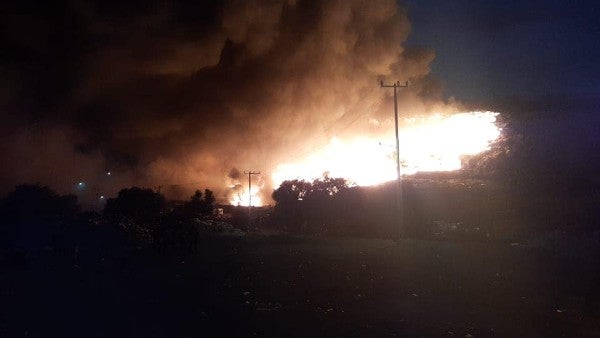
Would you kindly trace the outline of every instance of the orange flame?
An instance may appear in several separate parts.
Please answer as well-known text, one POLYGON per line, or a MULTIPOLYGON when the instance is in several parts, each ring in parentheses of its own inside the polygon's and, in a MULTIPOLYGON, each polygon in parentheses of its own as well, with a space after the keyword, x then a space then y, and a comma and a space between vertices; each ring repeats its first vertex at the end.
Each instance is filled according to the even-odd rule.
POLYGON ((248 194, 248 190, 244 190, 240 191, 231 198, 230 203, 231 205, 242 206, 249 206, 251 196, 251 200, 252 206, 261 206, 263 205, 261 197, 258 195, 260 188, 253 186, 251 190, 250 197, 248 194))
MULTIPOLYGON (((428 117, 406 119, 399 132, 400 154, 403 175, 409 175, 417 172, 438 171, 453 171, 461 168, 461 156, 474 155, 490 149, 490 145, 499 137, 501 130, 495 124, 498 113, 490 112, 471 112, 444 116, 440 114, 428 117)), ((375 185, 396 179, 395 140, 381 142, 375 138, 360 137, 350 140, 342 140, 334 137, 325 148, 296 163, 286 163, 278 165, 272 176, 274 186, 278 187, 284 180, 297 179, 313 180, 327 173, 332 177, 342 177, 355 184, 363 186, 375 185)))

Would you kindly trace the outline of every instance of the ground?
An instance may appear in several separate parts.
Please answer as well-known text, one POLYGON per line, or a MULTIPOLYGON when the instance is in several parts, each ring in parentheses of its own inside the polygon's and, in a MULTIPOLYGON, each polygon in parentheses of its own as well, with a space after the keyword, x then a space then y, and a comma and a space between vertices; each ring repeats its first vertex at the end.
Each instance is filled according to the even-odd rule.
POLYGON ((199 252, 188 257, 160 256, 148 249, 132 249, 128 251, 87 252, 83 247, 78 258, 69 254, 58 256, 47 250, 29 254, 21 263, 5 263, 0 272, 0 336, 31 337, 109 337, 120 336, 143 337, 202 337, 225 336, 294 337, 559 337, 600 336, 599 320, 582 316, 584 297, 590 286, 595 267, 593 241, 555 239, 523 243, 487 243, 404 240, 397 242, 376 239, 271 237, 213 238, 203 239, 199 252))

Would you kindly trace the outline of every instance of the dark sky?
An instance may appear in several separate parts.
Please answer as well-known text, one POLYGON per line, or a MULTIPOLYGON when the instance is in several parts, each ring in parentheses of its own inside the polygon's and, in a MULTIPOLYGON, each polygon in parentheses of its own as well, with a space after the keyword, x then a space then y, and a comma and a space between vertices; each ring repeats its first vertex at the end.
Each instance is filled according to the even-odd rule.
POLYGON ((231 1, 141 1, 128 3, 104 1, 3 2, 1 6, 0 99, 2 126, 0 191, 5 192, 18 183, 39 182, 69 193, 83 179, 95 195, 114 193, 119 188, 133 184, 151 186, 201 182, 222 197, 231 192, 224 188, 240 180, 230 173, 250 169, 263 170, 266 181, 274 165, 301 157, 334 135, 380 134, 368 121, 377 120, 387 129, 391 125, 389 94, 377 88, 378 81, 410 80, 411 88, 401 93, 401 102, 410 115, 475 107, 514 116, 525 132, 540 136, 531 142, 569 163, 592 157, 598 147, 599 55, 598 4, 581 1, 498 2, 484 1, 301 1, 231 1))
POLYGON ((575 174, 587 175, 600 170, 600 76, 600 5, 594 1, 442 1, 421 0, 409 2, 409 15, 413 29, 407 44, 427 46, 437 51, 431 74, 443 81, 445 95, 489 109, 505 112, 517 117, 514 124, 519 124, 519 132, 528 134, 528 141, 537 166, 561 167, 575 174))
POLYGON ((503 100, 540 101, 550 98, 557 99, 561 97, 583 99, 597 98, 600 91, 600 65, 597 61, 600 57, 600 5, 594 1, 441 1, 422 0, 410 2, 409 16, 414 29, 408 42, 434 48, 437 56, 432 68, 432 73, 440 77, 446 86, 446 93, 466 100, 490 102, 503 100))

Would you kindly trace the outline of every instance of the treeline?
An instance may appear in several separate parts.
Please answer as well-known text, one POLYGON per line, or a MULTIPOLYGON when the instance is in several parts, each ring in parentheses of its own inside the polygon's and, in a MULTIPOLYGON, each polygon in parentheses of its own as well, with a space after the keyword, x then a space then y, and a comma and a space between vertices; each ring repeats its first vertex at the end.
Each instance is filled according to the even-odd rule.
POLYGON ((194 253, 197 249, 197 242, 200 230, 201 220, 212 215, 215 201, 213 192, 206 188, 203 195, 198 189, 186 203, 169 206, 163 195, 150 189, 134 187, 120 191, 117 197, 108 200, 102 214, 110 224, 116 224, 125 233, 129 240, 139 243, 153 246, 161 253, 175 252, 180 253, 194 253))
POLYGON ((575 233, 591 233, 598 230, 600 218, 597 206, 600 201, 599 195, 593 187, 585 189, 562 185, 557 182, 542 182, 538 179, 518 185, 511 180, 491 180, 467 178, 458 179, 440 175, 423 175, 418 178, 404 179, 402 183, 402 228, 398 209, 398 195, 395 182, 372 187, 351 187, 342 178, 326 178, 310 182, 299 180, 286 181, 271 195, 276 202, 272 215, 272 222, 284 231, 299 233, 351 235, 365 237, 394 238, 400 235, 415 238, 448 240, 511 241, 534 236, 553 231, 575 233))
POLYGON ((0 201, 0 216, 2 220, 0 227, 1 247, 6 248, 18 248, 28 251, 46 248, 59 255, 79 253, 82 248, 95 249, 129 246, 144 246, 153 247, 161 253, 171 253, 186 254, 195 252, 197 248, 197 238, 203 230, 216 231, 215 227, 207 228, 207 221, 212 217, 215 200, 213 192, 207 189, 202 192, 198 190, 184 203, 169 203, 163 195, 150 189, 134 187, 121 190, 117 197, 108 199, 102 213, 82 211, 75 195, 60 195, 47 187, 37 185, 20 185, 0 201))
POLYGON ((302 180, 294 180, 284 181, 279 188, 272 193, 272 197, 276 204, 272 214, 272 222, 277 225, 285 232, 298 233, 348 233, 359 225, 354 222, 362 220, 361 215, 364 211, 363 197, 359 189, 349 187, 347 182, 341 178, 324 177, 320 179, 309 182, 302 180))
MULTIPOLYGON (((347 181, 342 178, 335 178, 325 177, 311 182, 303 180, 291 180, 283 182, 280 187, 273 192, 272 197, 276 203, 272 215, 272 222, 284 231, 293 233, 314 234, 347 235, 366 237, 393 238, 399 237, 400 233, 397 192, 395 183, 373 188, 350 186, 347 181)), ((416 236, 424 235, 423 229, 425 225, 414 211, 413 194, 409 184, 404 183, 403 219, 406 226, 403 235, 416 236)))
POLYGON ((402 184, 402 228, 399 219, 398 198, 395 181, 375 187, 352 187, 344 179, 327 177, 313 181, 295 180, 284 181, 271 195, 276 204, 273 208, 256 208, 252 212, 253 220, 248 220, 248 208, 228 206, 225 216, 213 216, 215 197, 209 189, 195 192, 188 200, 177 203, 165 199, 163 195, 153 190, 136 187, 121 190, 115 198, 108 199, 101 213, 82 211, 75 195, 60 195, 46 187, 38 185, 20 185, 0 201, 0 246, 5 247, 41 248, 48 247, 60 254, 81 246, 93 247, 100 245, 130 245, 151 247, 162 253, 193 253, 198 248, 198 237, 208 233, 258 231, 268 228, 279 233, 342 235, 384 238, 394 238, 400 235, 415 238, 451 240, 512 240, 550 231, 585 233, 597 231, 600 223, 600 216, 597 207, 600 197, 596 186, 566 185, 560 181, 533 181, 526 184, 517 184, 510 180, 489 180, 428 176, 405 179, 402 184))

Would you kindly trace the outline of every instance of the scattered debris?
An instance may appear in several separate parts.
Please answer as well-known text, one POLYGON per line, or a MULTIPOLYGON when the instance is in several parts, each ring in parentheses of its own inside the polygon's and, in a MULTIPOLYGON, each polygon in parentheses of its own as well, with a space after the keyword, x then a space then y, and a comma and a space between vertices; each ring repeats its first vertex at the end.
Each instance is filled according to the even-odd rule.
POLYGON ((332 308, 325 308, 317 307, 315 310, 315 311, 320 313, 327 314, 334 311, 334 309, 332 308))
POLYGON ((255 310, 260 311, 276 311, 281 309, 281 304, 277 302, 257 302, 253 305, 255 305, 255 310))
POLYGON ((241 230, 236 228, 231 224, 223 221, 217 220, 204 220, 196 218, 195 217, 194 222, 196 224, 197 228, 200 233, 213 234, 224 236, 242 237, 247 236, 245 232, 241 230))

